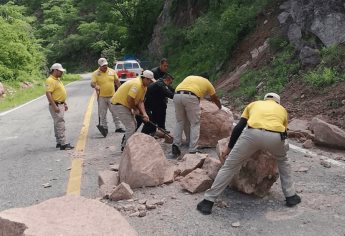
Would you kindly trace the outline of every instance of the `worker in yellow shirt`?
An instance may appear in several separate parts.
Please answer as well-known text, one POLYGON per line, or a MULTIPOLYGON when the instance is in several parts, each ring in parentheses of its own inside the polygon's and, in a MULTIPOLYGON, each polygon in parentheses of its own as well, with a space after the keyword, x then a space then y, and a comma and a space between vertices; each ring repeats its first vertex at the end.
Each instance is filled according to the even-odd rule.
POLYGON ((280 96, 275 93, 267 93, 262 101, 251 102, 245 109, 238 124, 234 128, 229 141, 227 153, 229 154, 220 170, 219 171, 211 188, 207 190, 204 196, 204 200, 197 205, 197 209, 204 214, 211 214, 212 208, 215 200, 224 190, 229 184, 234 176, 239 172, 242 165, 256 152, 260 150, 266 150, 276 157, 278 165, 282 189, 285 197, 287 206, 291 207, 300 203, 301 199, 296 193, 291 174, 291 168, 287 156, 288 145, 285 141, 287 134, 288 117, 287 112, 284 107, 280 105, 280 96))
POLYGON ((108 108, 112 114, 113 120, 115 124, 115 132, 124 133, 125 131, 121 122, 116 114, 110 109, 111 105, 111 99, 115 92, 115 85, 118 89, 120 87, 120 83, 118 77, 116 73, 112 68, 108 68, 108 61, 104 58, 100 58, 98 61, 99 68, 92 73, 91 87, 95 89, 98 95, 98 105, 99 123, 97 126, 103 136, 106 137, 108 133, 107 114, 108 108))
POLYGON ((221 104, 216 94, 214 87, 208 79, 208 73, 204 73, 199 76, 194 76, 194 75, 186 77, 175 89, 175 94, 173 99, 175 107, 176 125, 174 131, 174 142, 172 146, 172 153, 169 158, 176 158, 181 155, 180 147, 182 142, 182 135, 184 130, 186 136, 187 142, 189 145, 189 153, 193 153, 200 152, 197 148, 197 144, 199 139, 200 131, 200 117, 201 113, 200 104, 200 99, 208 95, 210 96, 212 102, 214 102, 221 110, 221 104))
POLYGON ((146 112, 144 105, 144 99, 145 95, 148 85, 155 81, 153 73, 149 70, 145 70, 142 75, 136 78, 137 79, 130 80, 121 85, 121 87, 117 90, 112 98, 111 103, 111 110, 118 115, 125 127, 126 131, 123 141, 121 145, 121 151, 123 151, 127 141, 135 132, 136 126, 136 122, 135 115, 139 115, 143 117, 144 122, 148 122, 149 118, 146 112))
POLYGON ((62 75, 65 70, 60 63, 56 63, 51 66, 50 71, 50 75, 47 79, 45 85, 46 83, 46 96, 48 100, 49 104, 49 110, 54 122, 54 131, 56 139, 56 148, 60 148, 60 150, 69 150, 74 148, 70 143, 66 143, 65 132, 65 127, 64 112, 68 110, 68 107, 66 102, 67 94, 64 86, 60 79, 62 75))

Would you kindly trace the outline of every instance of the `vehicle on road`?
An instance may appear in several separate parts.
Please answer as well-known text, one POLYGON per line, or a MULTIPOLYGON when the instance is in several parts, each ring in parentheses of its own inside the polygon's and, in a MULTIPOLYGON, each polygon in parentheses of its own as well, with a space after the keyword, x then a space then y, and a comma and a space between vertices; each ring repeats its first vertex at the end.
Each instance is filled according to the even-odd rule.
POLYGON ((121 84, 129 80, 133 79, 142 74, 143 70, 143 68, 142 68, 137 60, 127 60, 123 61, 117 61, 114 68, 119 78, 121 84))

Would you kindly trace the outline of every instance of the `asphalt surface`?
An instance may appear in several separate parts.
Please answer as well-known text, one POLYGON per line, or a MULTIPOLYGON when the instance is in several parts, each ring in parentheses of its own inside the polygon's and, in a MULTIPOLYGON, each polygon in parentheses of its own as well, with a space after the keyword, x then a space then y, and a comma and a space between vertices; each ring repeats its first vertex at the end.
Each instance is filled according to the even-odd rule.
MULTIPOLYGON (((225 208, 214 207, 212 216, 205 216, 196 211, 196 205, 202 198, 202 193, 191 195, 182 190, 178 182, 153 188, 134 189, 134 199, 164 199, 165 203, 154 210, 148 212, 146 216, 141 218, 124 215, 140 235, 277 235, 310 235, 345 236, 345 174, 344 161, 337 160, 327 168, 321 164, 321 158, 326 157, 333 160, 340 156, 345 156, 342 152, 315 148, 311 150, 315 155, 304 154, 298 151, 290 150, 289 155, 292 161, 293 173, 298 194, 302 197, 302 203, 296 207, 290 208, 285 207, 284 200, 279 181, 273 185, 269 195, 263 198, 256 198, 227 189, 219 199, 229 206, 225 208), (238 221, 239 227, 231 226, 238 221), (301 167, 308 170, 300 173, 301 167)), ((61 151, 55 148, 55 141, 52 120, 48 110, 47 99, 42 97, 27 105, 4 115, 0 112, 0 210, 16 207, 23 207, 32 205, 51 198, 65 195, 72 160, 76 156, 74 150, 68 151, 61 151), (46 183, 50 183, 52 187, 46 188, 42 187, 46 183)), ((119 163, 121 157, 120 146, 122 134, 114 132, 115 128, 108 113, 109 129, 109 134, 106 138, 102 137, 96 128, 98 122, 97 105, 95 100, 84 153, 78 155, 84 159, 81 183, 81 195, 90 198, 99 198, 97 181, 98 171, 109 169, 109 165, 119 163)), ((88 102, 93 92, 89 85, 90 79, 89 75, 82 80, 73 83, 67 86, 69 110, 66 114, 66 132, 67 138, 73 145, 77 142, 88 102)), ((172 130, 174 125, 174 111, 171 101, 168 109, 167 128, 172 130)), ((215 149, 206 149, 207 153, 216 158, 215 149)), ((169 145, 162 144, 163 149, 168 153, 170 149, 169 145)), ((106 203, 115 206, 115 201, 106 203)), ((297 146, 302 146, 298 143, 290 141, 297 146)))

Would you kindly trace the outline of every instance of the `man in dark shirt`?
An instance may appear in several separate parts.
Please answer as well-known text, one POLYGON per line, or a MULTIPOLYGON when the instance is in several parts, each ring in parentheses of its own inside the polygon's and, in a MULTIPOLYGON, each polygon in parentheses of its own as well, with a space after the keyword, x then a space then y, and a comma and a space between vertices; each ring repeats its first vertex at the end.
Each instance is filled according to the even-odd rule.
MULTIPOLYGON (((161 128, 165 130, 166 111, 167 107, 168 98, 173 98, 174 94, 174 90, 171 86, 173 79, 172 75, 166 74, 165 76, 149 86, 145 98, 145 108, 149 116, 151 121, 156 124, 161 128)), ((156 131, 156 127, 149 123, 145 123, 143 127, 142 132, 146 134, 151 134, 156 131)))
POLYGON ((168 66, 168 60, 166 58, 162 58, 164 59, 161 59, 159 67, 157 67, 150 70, 154 73, 154 78, 157 80, 162 78, 167 74, 168 66))

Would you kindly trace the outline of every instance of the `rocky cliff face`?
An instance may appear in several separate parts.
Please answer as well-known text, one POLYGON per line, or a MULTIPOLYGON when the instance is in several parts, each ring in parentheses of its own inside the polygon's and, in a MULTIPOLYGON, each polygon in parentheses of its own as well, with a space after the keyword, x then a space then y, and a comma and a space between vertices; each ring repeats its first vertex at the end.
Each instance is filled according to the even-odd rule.
POLYGON ((307 36, 310 35, 317 37, 325 46, 330 46, 334 44, 339 44, 345 42, 345 4, 344 0, 330 0, 326 1, 322 0, 288 0, 279 7, 284 11, 277 17, 280 23, 283 31, 290 41, 300 52, 300 58, 303 65, 315 65, 320 62, 316 44, 307 40, 307 36))
POLYGON ((163 48, 166 41, 166 37, 164 35, 164 28, 170 24, 172 24, 177 27, 183 27, 187 26, 192 25, 197 18, 202 14, 208 10, 209 5, 207 0, 166 0, 162 11, 159 17, 158 17, 156 26, 155 26, 151 41, 148 46, 151 55, 158 59, 164 56, 163 48))

